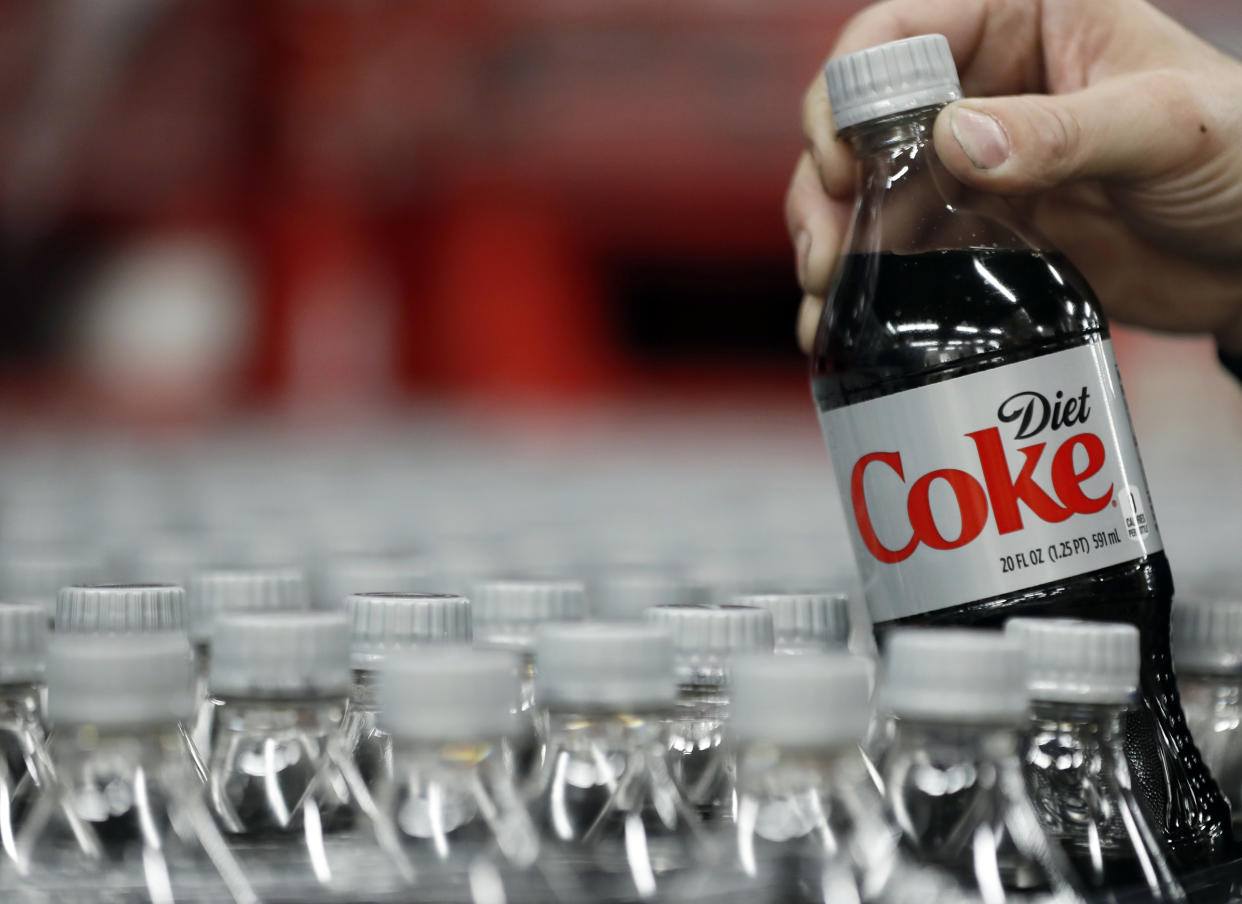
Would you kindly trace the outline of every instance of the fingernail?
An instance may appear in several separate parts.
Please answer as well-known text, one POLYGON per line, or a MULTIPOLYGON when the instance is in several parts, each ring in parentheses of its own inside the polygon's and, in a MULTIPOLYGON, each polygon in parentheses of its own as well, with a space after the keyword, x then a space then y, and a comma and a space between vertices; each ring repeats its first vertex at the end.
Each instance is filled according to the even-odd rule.
POLYGON ((812 242, 811 234, 804 229, 798 232, 795 242, 797 279, 801 285, 805 283, 805 276, 808 268, 809 254, 812 242))
POLYGON ((1000 123, 990 115, 964 107, 958 106, 953 109, 950 124, 953 136, 976 167, 980 169, 993 169, 1004 163, 1010 155, 1010 145, 1008 137, 1000 123))

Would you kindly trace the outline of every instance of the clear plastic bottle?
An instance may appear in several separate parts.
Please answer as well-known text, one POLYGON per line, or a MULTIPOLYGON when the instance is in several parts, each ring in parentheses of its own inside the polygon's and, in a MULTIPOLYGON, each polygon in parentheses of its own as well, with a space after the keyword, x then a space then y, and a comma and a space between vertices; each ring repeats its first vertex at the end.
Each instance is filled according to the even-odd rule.
POLYGON ((540 744, 539 728, 534 718, 534 689, 536 665, 534 651, 535 631, 543 623, 581 620, 586 612, 585 588, 582 582, 571 580, 506 579, 485 581, 475 585, 471 595, 474 645, 479 648, 505 651, 517 655, 521 661, 521 684, 519 729, 506 742, 514 774, 520 785, 525 785, 537 768, 540 744))
POLYGON ((175 631, 184 633, 186 629, 185 590, 179 586, 159 584, 78 584, 60 588, 57 596, 55 626, 56 632, 121 633, 175 631))
POLYGON ((668 768, 668 717, 676 697, 673 643, 667 632, 659 627, 608 622, 542 626, 536 640, 536 696, 547 734, 545 753, 530 809, 541 832, 600 900, 645 900, 665 896, 709 856, 709 842, 695 808, 683 795, 668 768))
POLYGON ((1019 644, 995 631, 960 629, 896 629, 888 635, 883 683, 885 704, 895 716, 893 741, 880 765, 889 820, 900 830, 902 847, 916 861, 946 871, 960 884, 964 893, 987 901, 1082 901, 1078 881, 1064 853, 1048 839, 1026 789, 1019 753, 1020 734, 1029 715, 1023 651, 1019 644))
POLYGON ((774 643, 772 612, 751 606, 706 605, 702 606, 658 606, 645 611, 646 622, 671 633, 676 651, 676 671, 679 691, 669 733, 670 770, 685 794, 708 823, 734 816, 733 761, 723 739, 729 710, 728 663, 731 656, 743 652, 772 652, 774 643))
POLYGON ((375 802, 386 823, 395 828, 394 840, 377 839, 404 877, 415 885, 409 898, 447 903, 500 901, 525 902, 589 900, 568 869, 549 859, 507 764, 503 742, 516 729, 519 660, 510 653, 447 646, 394 653, 388 659, 379 680, 380 726, 393 737, 393 769, 375 785, 375 802))
POLYGON ((847 649, 850 633, 849 598, 843 593, 782 592, 740 595, 733 599, 733 604, 767 609, 772 613, 774 626, 774 651, 779 654, 797 655, 847 649))
POLYGON ((45 741, 46 737, 43 703, 44 671, 48 638, 47 614, 43 607, 33 604, 0 604, 0 842, 9 858, 16 858, 15 839, 32 796, 42 783, 42 767, 46 761, 45 741))
POLYGON ((916 868, 898 852, 896 837, 884 819, 882 799, 868 779, 858 746, 869 722, 871 670, 869 661, 838 651, 812 657, 738 656, 732 667, 732 711, 727 733, 737 752, 738 815, 721 862, 702 869, 690 898, 787 904, 836 901, 936 900, 942 889, 928 870, 916 868))
POLYGON ((1031 797, 1046 832, 1064 850, 1086 886, 1096 895, 1145 889, 1157 901, 1186 901, 1186 894, 1170 868, 1168 850, 1153 827, 1151 817, 1136 796, 1123 747, 1124 720, 1137 701, 1140 638, 1134 625, 1063 619, 1015 618, 1007 621, 1004 634, 1017 640, 1025 650, 1032 713, 1025 742, 1024 765, 1031 797))
POLYGON ((1125 746, 1135 782, 1181 870, 1210 866, 1232 846, 1228 806, 1199 757, 1180 707, 1168 640, 1173 582, 1130 420, 1107 320, 1082 274, 1005 198, 960 184, 939 158, 932 133, 940 110, 963 95, 947 38, 932 33, 873 47, 831 59, 824 70, 835 128, 859 160, 859 200, 811 354, 812 391, 830 451, 857 564, 878 636, 899 625, 998 627, 1012 616, 1054 616, 1130 622, 1141 634, 1140 706, 1128 717, 1125 746))
POLYGON ((55 901, 79 899, 88 887, 97 900, 230 900, 256 903, 257 896, 219 832, 203 800, 203 784, 193 764, 180 722, 193 712, 193 657, 185 636, 175 631, 140 634, 57 634, 50 641, 47 666, 48 716, 52 731, 47 745, 50 765, 17 837, 15 863, 27 886, 55 901))
POLYGON ((1172 648, 1181 698, 1188 725, 1204 761, 1231 803, 1235 833, 1242 834, 1242 602, 1231 600, 1177 600, 1172 609, 1172 648))
POLYGON ((391 774, 392 739, 376 719, 379 706, 377 692, 378 676, 385 662, 396 653, 442 644, 468 645, 471 641, 471 603, 463 597, 449 594, 432 594, 397 592, 352 593, 346 600, 345 607, 351 627, 351 661, 353 677, 342 730, 348 748, 364 782, 371 788, 382 777, 391 774))
POLYGON ((197 572, 193 575, 187 595, 187 623, 189 636, 194 648, 196 661, 196 697, 199 701, 191 733, 195 748, 204 752, 210 747, 209 734, 213 708, 206 696, 211 657, 211 639, 215 620, 218 614, 238 612, 291 611, 306 610, 310 604, 303 570, 292 567, 228 568, 220 567, 197 572))

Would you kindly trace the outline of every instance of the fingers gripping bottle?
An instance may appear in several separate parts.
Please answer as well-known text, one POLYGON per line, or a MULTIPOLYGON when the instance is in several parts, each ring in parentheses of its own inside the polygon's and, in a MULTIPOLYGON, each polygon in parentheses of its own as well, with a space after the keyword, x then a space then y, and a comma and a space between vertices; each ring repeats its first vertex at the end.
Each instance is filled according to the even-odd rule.
POLYGON ((1145 890, 1158 901, 1186 901, 1186 894, 1172 872, 1165 847, 1151 825, 1150 817, 1135 794, 1122 746, 1121 718, 1136 698, 1139 648, 1137 629, 1131 625, 1056 618, 1015 618, 1006 623, 1005 634, 1020 642, 1025 652, 1031 709, 1023 753, 1029 789, 1044 828, 1072 861, 1085 885, 1101 894, 1145 890))
POLYGON ((861 188, 850 238, 817 333, 812 363, 813 392, 834 467, 870 613, 880 636, 896 625, 992 625, 1019 614, 1130 621, 1141 631, 1140 706, 1124 718, 1125 748, 1133 779, 1180 867, 1212 863, 1229 844, 1229 807, 1199 757, 1182 716, 1168 648, 1172 585, 1118 375, 1107 324, 1090 289, 1076 270, 998 197, 972 192, 954 179, 936 156, 931 133, 939 107, 962 96, 946 38, 928 34, 831 60, 826 74, 836 127, 860 160, 861 188))
POLYGON ((959 882, 962 896, 987 902, 1082 902, 1078 881, 1064 852, 1051 843, 1040 822, 1025 784, 1019 754, 1020 731, 1025 727, 1028 705, 1024 661, 1020 644, 995 631, 959 629, 903 629, 888 635, 884 664, 884 702, 895 717, 893 740, 880 765, 888 817, 901 834, 901 848, 917 862, 946 872, 959 882))

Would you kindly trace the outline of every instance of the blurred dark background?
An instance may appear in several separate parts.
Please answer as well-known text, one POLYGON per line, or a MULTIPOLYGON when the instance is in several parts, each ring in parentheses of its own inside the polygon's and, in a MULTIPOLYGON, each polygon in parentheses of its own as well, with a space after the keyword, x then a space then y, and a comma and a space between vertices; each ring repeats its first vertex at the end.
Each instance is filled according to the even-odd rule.
MULTIPOLYGON (((783 187, 800 146, 799 100, 845 19, 862 4, 848 0, 609 0, 6 0, 0 4, 0 400, 10 411, 161 423, 197 422, 251 409, 321 412, 416 401, 468 398, 535 402, 735 394, 805 401, 805 368, 792 340, 798 293, 782 217, 783 187)), ((1242 46, 1242 12, 1235 0, 1182 0, 1164 6, 1225 46, 1242 46)))

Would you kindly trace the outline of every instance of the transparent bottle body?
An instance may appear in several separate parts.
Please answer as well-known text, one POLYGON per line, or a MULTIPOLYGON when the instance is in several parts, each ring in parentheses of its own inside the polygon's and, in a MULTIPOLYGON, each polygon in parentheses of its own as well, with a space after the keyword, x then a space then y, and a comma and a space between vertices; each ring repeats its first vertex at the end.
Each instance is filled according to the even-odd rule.
POLYGON ((670 773, 665 711, 569 711, 552 709, 547 714, 548 737, 545 757, 530 810, 541 835, 600 900, 646 900, 665 896, 709 855, 711 846, 696 808, 686 799, 670 773))
POLYGON ((1025 741, 1024 764, 1031 799, 1048 836, 1062 847, 1087 889, 1103 892, 1145 889, 1158 901, 1185 901, 1185 893, 1170 867, 1167 849, 1155 831, 1150 815, 1135 794, 1123 746, 1123 706, 1034 702, 1025 741))
POLYGON ((708 823, 733 819, 736 807, 733 758, 725 736, 728 708, 727 688, 721 675, 709 680, 682 685, 670 716, 668 736, 670 772, 686 799, 696 807, 702 819, 708 823))
POLYGON ((736 823, 720 827, 720 862, 707 864, 695 878, 688 899, 792 904, 830 901, 879 902, 914 901, 928 902, 957 900, 958 887, 930 869, 917 867, 899 851, 896 833, 885 823, 882 800, 869 778, 857 745, 829 749, 787 748, 764 742, 742 744, 737 754, 738 813, 736 823))
POLYGON ((1019 756, 1018 725, 954 725, 896 719, 894 737, 881 766, 888 820, 900 831, 900 847, 917 863, 929 865, 948 874, 968 896, 978 896, 987 901, 1080 901, 1080 885, 1067 858, 1046 835, 1027 790, 1019 756))
POLYGON ((1178 683, 1188 726, 1204 761, 1231 804, 1235 835, 1242 834, 1242 675, 1217 675, 1193 672, 1182 669, 1179 673, 1178 683))
MULTIPOLYGON (((1107 339, 1108 324, 1091 289, 1073 265, 1037 232, 1023 211, 1005 199, 966 188, 951 175, 937 155, 930 136, 938 108, 928 108, 853 127, 846 135, 860 161, 861 189, 850 234, 818 331, 812 355, 812 388, 817 407, 823 412, 1107 339)), ((876 625, 879 637, 898 624, 997 626, 1015 615, 1061 616, 1134 623, 1141 631, 1141 704, 1124 719, 1125 746, 1135 784, 1180 868, 1202 867, 1217 861, 1230 844, 1228 804, 1213 784, 1187 729, 1178 696, 1169 645, 1169 617, 1173 591, 1171 571, 1163 551, 1158 551, 1118 565, 876 625)))
POLYGON ((26 887, 57 899, 69 900, 89 887, 103 900, 150 900, 183 899, 257 901, 251 884, 219 832, 203 800, 203 785, 188 749, 187 737, 178 724, 120 726, 60 725, 48 741, 48 763, 43 786, 33 798, 16 841, 16 869, 26 887))
POLYGON ((369 670, 354 670, 352 686, 341 723, 341 735, 348 753, 367 787, 373 788, 381 781, 391 776, 392 764, 392 737, 380 724, 378 719, 379 707, 377 696, 377 672, 369 670))
POLYGON ((42 686, 34 683, 0 684, 0 843, 11 858, 15 853, 15 838, 31 799, 42 783, 42 775, 46 770, 46 734, 42 710, 42 686))
POLYGON ((379 844, 413 888, 410 894, 415 900, 487 904, 492 901, 523 902, 586 900, 585 890, 566 867, 550 859, 509 769, 501 737, 471 741, 445 742, 394 740, 391 773, 379 780, 375 788, 375 803, 386 824, 395 830, 390 839, 378 838, 379 844))

